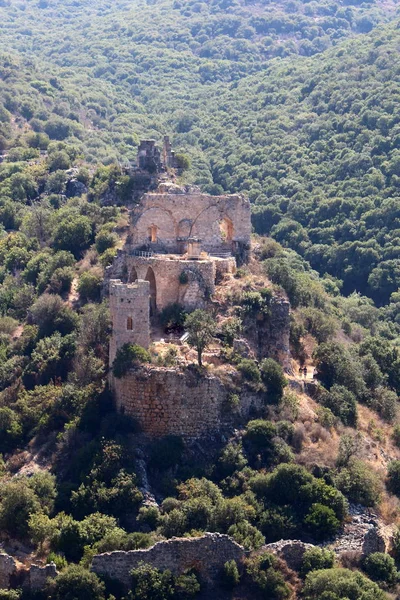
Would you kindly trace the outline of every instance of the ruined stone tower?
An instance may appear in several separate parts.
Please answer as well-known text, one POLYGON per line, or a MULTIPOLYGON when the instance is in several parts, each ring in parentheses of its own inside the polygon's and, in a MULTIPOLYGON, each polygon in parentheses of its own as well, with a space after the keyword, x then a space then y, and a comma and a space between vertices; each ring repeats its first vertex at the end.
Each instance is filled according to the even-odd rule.
POLYGON ((110 365, 111 366, 115 358, 118 348, 127 343, 136 344, 148 349, 150 342, 150 307, 149 303, 150 291, 150 282, 137 279, 134 283, 124 284, 119 280, 111 280, 109 289, 110 297, 110 309, 112 321, 112 335, 110 341, 109 355, 110 365))

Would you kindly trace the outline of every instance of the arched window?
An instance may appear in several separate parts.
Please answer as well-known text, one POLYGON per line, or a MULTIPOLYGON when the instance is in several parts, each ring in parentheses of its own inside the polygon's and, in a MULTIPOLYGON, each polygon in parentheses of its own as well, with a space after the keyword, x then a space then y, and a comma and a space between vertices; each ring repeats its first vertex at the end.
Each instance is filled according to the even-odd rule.
POLYGON ((158 229, 156 225, 151 225, 148 230, 148 234, 149 242, 153 242, 153 243, 157 242, 157 229, 158 229))
POLYGON ((127 320, 127 330, 128 330, 132 331, 133 329, 133 321, 132 317, 128 317, 127 320))
POLYGON ((220 222, 220 231, 222 240, 227 242, 231 242, 233 239, 234 233, 234 229, 232 221, 227 217, 224 217, 220 222))

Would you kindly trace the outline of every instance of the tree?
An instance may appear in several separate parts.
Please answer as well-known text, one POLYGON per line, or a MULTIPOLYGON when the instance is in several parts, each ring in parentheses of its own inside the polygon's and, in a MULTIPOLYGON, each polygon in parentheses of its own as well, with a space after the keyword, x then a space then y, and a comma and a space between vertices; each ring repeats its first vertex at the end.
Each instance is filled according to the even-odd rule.
POLYGON ((77 289, 81 299, 87 302, 90 301, 95 301, 99 300, 101 291, 102 283, 102 277, 98 274, 90 271, 86 271, 80 275, 77 289))
POLYGON ((202 365, 202 355, 204 351, 210 344, 216 332, 216 325, 215 321, 211 315, 205 311, 197 308, 195 311, 187 316, 185 320, 185 327, 189 335, 187 340, 188 344, 196 349, 198 358, 198 363, 201 368, 202 365))
POLYGON ((105 600, 105 585, 100 580, 95 573, 90 572, 80 566, 72 565, 66 569, 56 578, 51 595, 52 600, 105 600))
POLYGON ((60 222, 54 233, 53 245, 55 249, 62 250, 66 250, 72 252, 77 260, 82 254, 82 252, 88 248, 92 240, 93 235, 91 222, 89 218, 85 216, 77 215, 72 214, 60 222))

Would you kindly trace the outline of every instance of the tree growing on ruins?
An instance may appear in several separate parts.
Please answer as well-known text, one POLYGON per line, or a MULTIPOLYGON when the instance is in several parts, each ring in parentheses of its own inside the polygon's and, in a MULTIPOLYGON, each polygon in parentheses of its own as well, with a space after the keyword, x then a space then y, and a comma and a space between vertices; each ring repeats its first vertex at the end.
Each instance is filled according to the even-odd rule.
POLYGON ((188 344, 196 349, 198 357, 198 363, 201 368, 202 365, 202 355, 204 351, 210 344, 216 332, 216 325, 215 321, 211 315, 205 311, 200 309, 198 309, 186 317, 185 323, 185 327, 189 335, 187 340, 188 344))

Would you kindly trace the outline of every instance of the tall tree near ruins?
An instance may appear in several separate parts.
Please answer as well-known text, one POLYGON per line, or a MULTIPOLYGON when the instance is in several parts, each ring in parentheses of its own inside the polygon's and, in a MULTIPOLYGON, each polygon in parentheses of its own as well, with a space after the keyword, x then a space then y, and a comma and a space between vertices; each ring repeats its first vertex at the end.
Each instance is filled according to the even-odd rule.
POLYGON ((185 327, 189 335, 187 342, 188 344, 196 349, 198 357, 198 363, 201 368, 202 364, 202 353, 210 344, 216 332, 216 324, 212 316, 204 310, 198 309, 186 317, 185 323, 185 327))

